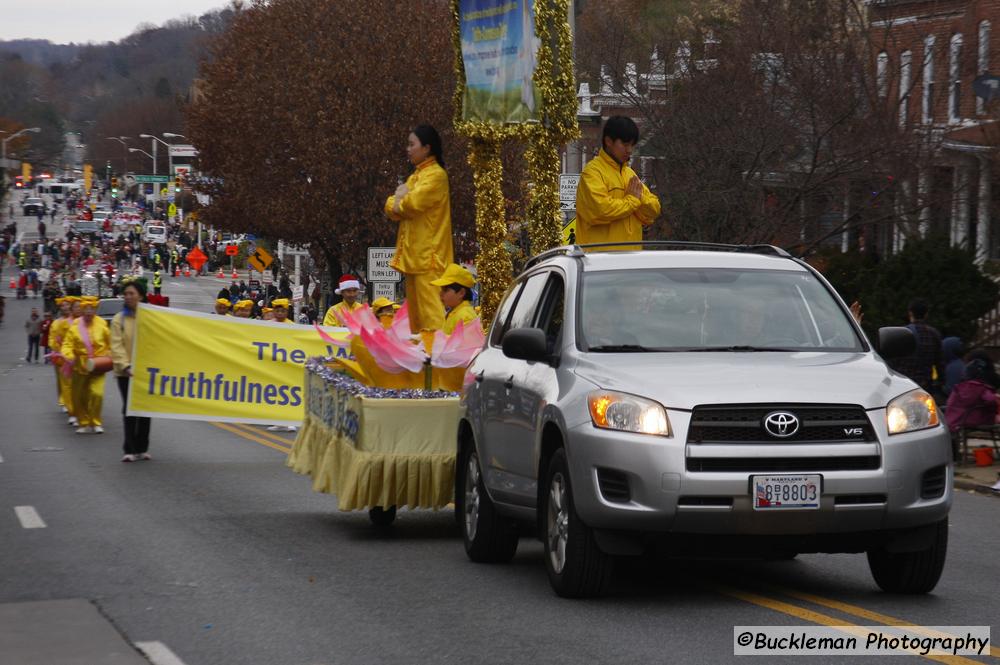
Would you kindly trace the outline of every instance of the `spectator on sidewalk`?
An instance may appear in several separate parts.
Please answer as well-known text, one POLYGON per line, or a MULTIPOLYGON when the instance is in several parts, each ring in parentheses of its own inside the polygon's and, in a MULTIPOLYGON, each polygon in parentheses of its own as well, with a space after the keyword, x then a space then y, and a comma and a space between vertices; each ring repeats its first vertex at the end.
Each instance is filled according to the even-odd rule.
POLYGON ((49 338, 49 334, 53 319, 51 311, 46 310, 42 319, 40 328, 41 332, 39 341, 39 345, 43 353, 44 364, 49 364, 50 362, 48 355, 49 338))
POLYGON ((989 385, 995 391, 1000 391, 1000 376, 997 372, 993 360, 985 350, 981 349, 977 349, 969 352, 965 357, 965 363, 967 364, 975 360, 982 360, 985 368, 985 373, 982 380, 989 385))
POLYGON ((25 324, 25 328, 28 338, 28 348, 27 355, 25 359, 28 362, 37 362, 39 357, 39 347, 42 322, 38 312, 37 308, 32 308, 31 313, 25 324))
POLYGON ((965 362, 962 358, 963 354, 962 344, 960 338, 952 336, 942 339, 942 360, 945 365, 943 388, 944 395, 949 395, 957 384, 964 380, 965 366, 965 362))
POLYGON ((981 427, 995 424, 997 417, 997 396, 994 389, 983 380, 988 371, 987 362, 979 358, 967 364, 965 371, 966 379, 956 385, 948 399, 945 413, 949 429, 953 436, 953 452, 957 461, 959 453, 957 446, 959 438, 957 435, 963 427, 981 427))
POLYGON ((930 307, 924 299, 915 299, 909 304, 908 312, 910 324, 906 327, 912 331, 916 339, 916 348, 913 354, 890 361, 891 368, 908 377, 933 396, 941 403, 945 399, 941 393, 940 386, 945 374, 942 359, 942 340, 940 332, 926 322, 930 307))

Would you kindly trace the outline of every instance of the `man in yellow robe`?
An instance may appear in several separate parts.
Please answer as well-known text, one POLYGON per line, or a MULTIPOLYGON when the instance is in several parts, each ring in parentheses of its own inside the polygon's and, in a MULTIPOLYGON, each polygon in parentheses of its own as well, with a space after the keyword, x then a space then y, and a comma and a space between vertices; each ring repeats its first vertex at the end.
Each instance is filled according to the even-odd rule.
POLYGON ((581 175, 576 198, 577 221, 576 240, 578 244, 630 241, 641 241, 644 227, 650 225, 661 212, 660 201, 640 180, 628 164, 639 137, 639 131, 633 120, 623 116, 613 116, 607 121, 603 130, 602 147, 597 157, 588 162, 581 175))
POLYGON ((73 410, 78 422, 77 434, 104 433, 101 416, 105 378, 104 373, 92 373, 88 361, 111 356, 110 329, 104 320, 95 316, 98 300, 93 297, 83 297, 81 301, 82 316, 68 328, 62 346, 62 354, 73 363, 72 390, 74 405, 73 410))

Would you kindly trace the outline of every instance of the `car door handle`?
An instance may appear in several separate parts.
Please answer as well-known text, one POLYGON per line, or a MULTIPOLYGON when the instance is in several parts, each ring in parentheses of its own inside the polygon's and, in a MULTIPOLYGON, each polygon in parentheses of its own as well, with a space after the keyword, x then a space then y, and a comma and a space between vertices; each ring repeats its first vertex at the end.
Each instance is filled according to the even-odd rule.
POLYGON ((483 370, 476 374, 475 375, 475 381, 478 383, 482 383, 484 379, 484 374, 485 370, 483 370))
POLYGON ((511 390, 513 387, 513 375, 512 375, 504 382, 504 386, 506 390, 511 390))

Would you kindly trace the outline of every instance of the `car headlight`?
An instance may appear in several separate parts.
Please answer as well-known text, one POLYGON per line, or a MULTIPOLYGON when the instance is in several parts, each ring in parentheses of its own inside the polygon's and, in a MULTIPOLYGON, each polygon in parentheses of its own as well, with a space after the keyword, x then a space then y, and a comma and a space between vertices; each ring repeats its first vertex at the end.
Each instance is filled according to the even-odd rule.
POLYGON ((923 390, 917 389, 904 394, 890 401, 886 408, 886 419, 889 434, 897 434, 935 427, 940 421, 937 406, 932 396, 923 390))
POLYGON ((638 433, 665 436, 672 436, 668 418, 664 407, 655 401, 628 394, 611 391, 593 391, 588 397, 589 410, 593 424, 599 428, 638 433))

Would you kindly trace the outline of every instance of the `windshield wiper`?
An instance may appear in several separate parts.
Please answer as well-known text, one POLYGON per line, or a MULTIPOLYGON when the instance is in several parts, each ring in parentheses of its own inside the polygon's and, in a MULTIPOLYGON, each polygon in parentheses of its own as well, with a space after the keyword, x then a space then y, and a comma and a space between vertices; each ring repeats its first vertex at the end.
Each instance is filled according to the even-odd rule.
POLYGON ((789 352, 798 351, 798 349, 783 348, 777 347, 759 347, 747 345, 732 345, 730 346, 723 346, 705 347, 691 348, 686 350, 693 352, 789 352))
POLYGON ((588 348, 588 351, 599 352, 646 352, 653 351, 653 349, 640 345, 634 344, 620 344, 618 345, 604 345, 592 346, 588 348))

